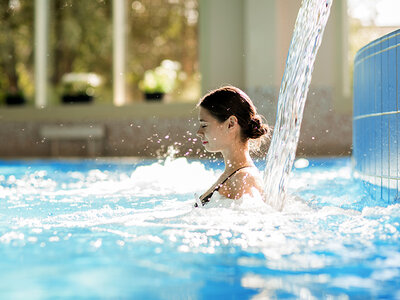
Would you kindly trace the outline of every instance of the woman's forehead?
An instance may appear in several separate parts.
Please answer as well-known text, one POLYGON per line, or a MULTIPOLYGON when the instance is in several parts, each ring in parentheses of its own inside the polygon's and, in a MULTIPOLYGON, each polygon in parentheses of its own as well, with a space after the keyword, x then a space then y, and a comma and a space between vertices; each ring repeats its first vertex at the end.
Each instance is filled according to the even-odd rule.
POLYGON ((199 107, 198 115, 199 121, 210 121, 213 117, 209 112, 208 110, 202 107, 199 107))

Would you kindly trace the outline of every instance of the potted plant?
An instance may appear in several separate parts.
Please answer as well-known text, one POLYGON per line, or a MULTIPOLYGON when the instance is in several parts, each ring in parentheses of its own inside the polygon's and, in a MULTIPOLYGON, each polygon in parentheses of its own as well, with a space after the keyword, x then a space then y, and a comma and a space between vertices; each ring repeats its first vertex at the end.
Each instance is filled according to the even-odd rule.
POLYGON ((26 103, 26 100, 22 92, 20 91, 16 91, 18 92, 7 92, 5 95, 5 102, 6 104, 11 106, 18 105, 22 105, 26 103))
POLYGON ((1 97, 4 98, 5 104, 12 106, 18 105, 22 105, 26 103, 26 99, 22 91, 20 81, 20 76, 11 65, 6 71, 5 69, 6 76, 6 80, 0 82, 0 89, 5 91, 1 93, 1 97))
POLYGON ((180 68, 180 64, 177 62, 169 60, 163 60, 159 66, 152 70, 147 70, 144 75, 143 79, 139 83, 139 88, 144 94, 146 100, 151 101, 162 101, 164 94, 171 92, 174 89, 177 79, 180 68))
POLYGON ((95 88, 101 85, 101 77, 94 73, 68 73, 63 76, 61 80, 63 89, 62 96, 62 103, 88 103, 92 102, 95 95, 95 88))

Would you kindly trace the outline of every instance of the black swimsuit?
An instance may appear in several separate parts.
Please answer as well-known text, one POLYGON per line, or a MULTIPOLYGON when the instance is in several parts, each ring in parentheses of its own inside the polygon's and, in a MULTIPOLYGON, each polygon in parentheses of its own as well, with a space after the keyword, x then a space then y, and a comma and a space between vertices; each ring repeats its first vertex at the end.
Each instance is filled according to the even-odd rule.
MULTIPOLYGON (((230 178, 237 172, 242 169, 245 168, 249 167, 250 166, 245 166, 237 169, 233 172, 219 184, 216 186, 212 192, 202 199, 201 200, 202 206, 203 206, 210 201, 210 199, 214 193, 214 192, 218 191, 221 186, 230 178)), ((195 202, 194 207, 198 207, 198 204, 196 203, 195 202)))

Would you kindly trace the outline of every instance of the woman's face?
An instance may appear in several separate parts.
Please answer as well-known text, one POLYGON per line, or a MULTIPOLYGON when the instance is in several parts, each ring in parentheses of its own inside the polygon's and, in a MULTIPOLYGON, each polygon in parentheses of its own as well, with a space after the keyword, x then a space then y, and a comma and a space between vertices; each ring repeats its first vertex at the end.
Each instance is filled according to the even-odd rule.
POLYGON ((197 136, 200 137, 202 143, 206 150, 210 152, 218 152, 223 150, 226 146, 229 141, 229 136, 227 128, 228 128, 227 121, 221 122, 211 115, 208 110, 202 107, 199 107, 199 128, 197 132, 197 136))

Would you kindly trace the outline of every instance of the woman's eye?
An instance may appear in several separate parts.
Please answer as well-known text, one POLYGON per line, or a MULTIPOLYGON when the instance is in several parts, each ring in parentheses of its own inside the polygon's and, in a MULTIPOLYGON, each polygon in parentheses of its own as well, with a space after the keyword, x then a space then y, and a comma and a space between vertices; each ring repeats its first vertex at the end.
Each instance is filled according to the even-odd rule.
POLYGON ((201 125, 201 128, 206 128, 208 126, 206 125, 201 125))

